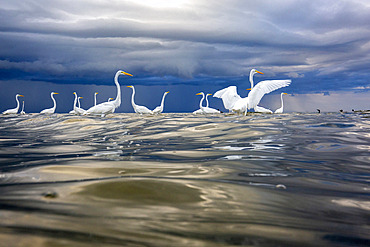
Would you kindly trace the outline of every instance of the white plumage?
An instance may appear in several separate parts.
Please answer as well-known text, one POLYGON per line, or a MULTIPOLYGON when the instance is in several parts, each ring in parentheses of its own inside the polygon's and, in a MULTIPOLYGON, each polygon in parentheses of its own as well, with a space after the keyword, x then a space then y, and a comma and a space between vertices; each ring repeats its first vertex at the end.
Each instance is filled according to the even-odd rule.
POLYGON ((274 112, 275 113, 283 113, 284 108, 283 101, 283 96, 284 94, 287 95, 287 93, 281 93, 281 107, 274 112))
POLYGON ((249 77, 251 85, 251 90, 248 95, 248 97, 242 98, 238 95, 237 91, 236 86, 230 86, 227 88, 217 91, 214 96, 222 99, 225 108, 231 111, 242 113, 241 112, 247 113, 248 109, 253 109, 257 112, 273 113, 268 109, 258 106, 259 103, 264 95, 283 87, 289 86, 292 80, 268 80, 259 82, 256 86, 254 86, 253 75, 257 73, 264 74, 256 70, 252 69, 249 77))
POLYGON ((159 114, 163 112, 164 106, 164 102, 166 95, 170 92, 168 91, 163 94, 160 106, 157 106, 152 112, 155 114, 159 114))
POLYGON ((120 70, 116 72, 114 79, 115 84, 117 88, 117 95, 115 100, 108 102, 101 103, 94 106, 85 111, 86 112, 82 115, 98 115, 105 116, 105 115, 110 113, 114 113, 115 109, 119 107, 121 103, 121 91, 120 86, 118 82, 118 79, 119 75, 125 75, 132 76, 132 75, 128 73, 121 70, 120 70))
POLYGON ((54 98, 55 93, 56 94, 60 94, 59 93, 53 92, 51 92, 51 98, 53 102, 53 107, 51 108, 45 109, 40 112, 40 113, 45 114, 51 114, 55 113, 56 107, 56 102, 54 98))
MULTIPOLYGON (((194 111, 193 114, 203 114, 204 113, 202 109, 200 107, 199 109, 194 111)), ((206 94, 205 98, 206 102, 206 107, 209 107, 208 95, 209 96, 213 94, 206 94)), ((202 101, 202 100, 203 99, 199 100, 202 101)))
MULTIPOLYGON (((219 113, 221 112, 213 108, 207 107, 208 106, 204 107, 202 106, 204 98, 205 98, 205 94, 202 92, 195 94, 198 95, 202 95, 202 98, 199 105, 200 109, 204 114, 215 113, 219 113)), ((207 95, 211 95, 213 94, 209 94, 207 95)))
POLYGON ((19 103, 18 97, 25 97, 22 95, 18 94, 17 93, 15 97, 17 104, 16 108, 10 109, 7 110, 2 113, 4 114, 17 114, 19 109, 20 104, 19 103))
POLYGON ((141 114, 153 114, 153 112, 147 108, 147 107, 135 104, 134 99, 135 94, 135 90, 134 86, 126 86, 133 89, 132 93, 131 102, 135 112, 141 114))

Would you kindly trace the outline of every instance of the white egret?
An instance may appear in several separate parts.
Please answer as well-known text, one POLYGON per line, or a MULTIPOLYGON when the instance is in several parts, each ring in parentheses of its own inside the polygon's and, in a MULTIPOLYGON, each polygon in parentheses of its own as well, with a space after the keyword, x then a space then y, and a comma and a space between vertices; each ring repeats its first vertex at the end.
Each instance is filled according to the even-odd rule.
POLYGON ((26 114, 24 110, 24 101, 22 101, 22 109, 20 113, 21 115, 25 115, 26 114))
MULTIPOLYGON (((211 94, 206 94, 205 101, 206 99, 206 107, 209 107, 209 103, 208 98, 209 95, 213 95, 211 94)), ((199 107, 199 109, 193 112, 193 114, 203 114, 202 108, 201 110, 199 107)))
POLYGON ((84 97, 78 97, 76 92, 74 92, 75 97, 74 101, 73 110, 68 113, 72 114, 81 115, 86 111, 80 107, 80 104, 79 99, 84 97), (78 102, 78 107, 77 105, 78 102))
MULTIPOLYGON (((229 110, 230 111, 232 111, 234 106, 236 102, 238 102, 236 106, 235 105, 235 109, 242 109, 243 107, 247 102, 247 97, 243 98, 242 98, 238 95, 236 86, 230 86, 226 88, 221 90, 220 90, 215 93, 213 97, 221 98, 223 102, 225 108, 229 110)), ((253 76, 258 73, 263 75, 263 73, 254 69, 253 68, 250 72, 249 79, 251 86, 251 87, 250 91, 254 86, 253 76)))
POLYGON ((80 99, 83 99, 83 97, 79 96, 78 99, 78 108, 81 108, 80 99))
POLYGON ((255 87, 254 85, 253 78, 254 74, 258 73, 263 74, 263 73, 256 70, 252 69, 250 73, 249 79, 251 84, 251 90, 248 95, 248 97, 242 98, 237 94, 236 86, 230 86, 227 88, 217 91, 214 96, 222 99, 225 108, 230 111, 239 112, 243 112, 247 113, 247 109, 253 109, 256 111, 273 113, 271 111, 262 107, 258 106, 258 104, 264 95, 283 87, 289 86, 292 80, 268 80, 259 82, 255 87))
POLYGON ((78 97, 76 92, 72 93, 75 95, 74 103, 73 104, 73 110, 70 111, 69 114, 76 114, 75 110, 77 102, 77 99, 78 97))
POLYGON ((153 112, 146 107, 145 106, 137 105, 135 104, 134 99, 135 94, 135 90, 134 86, 126 86, 133 89, 132 93, 131 102, 135 112, 141 114, 153 114, 153 112))
MULTIPOLYGON (((202 98, 199 105, 200 109, 204 112, 203 113, 207 114, 208 113, 219 113, 221 112, 213 108, 207 107, 203 107, 202 104, 205 97, 205 94, 202 92, 199 93, 195 94, 198 95, 202 95, 202 98)), ((208 94, 211 95, 213 94, 208 94)))
POLYGON ((168 91, 163 94, 160 106, 157 106, 153 111, 154 114, 159 114, 163 112, 164 106, 164 102, 166 95, 170 92, 168 91))
POLYGON ((75 110, 76 114, 81 115, 85 113, 87 111, 85 110, 82 108, 81 109, 80 100, 81 99, 84 97, 78 97, 78 108, 77 106, 75 110))
POLYGON ((281 93, 281 107, 274 112, 275 113, 283 113, 283 107, 284 109, 283 102, 283 96, 284 94, 287 95, 287 93, 281 93))
POLYGON ((56 106, 56 102, 53 95, 55 94, 59 94, 60 93, 51 92, 51 98, 53 102, 53 104, 54 104, 52 108, 45 109, 40 112, 40 113, 45 114, 53 114, 55 112, 56 106))
POLYGON ((22 95, 18 94, 17 93, 15 97, 17 104, 16 108, 10 109, 7 110, 2 113, 4 114, 17 114, 19 109, 20 104, 19 103, 18 97, 25 97, 22 95))
POLYGON ((86 112, 82 115, 98 115, 105 116, 105 115, 110 113, 114 113, 115 109, 119 107, 121 103, 121 91, 120 86, 118 80, 119 75, 125 75, 132 76, 132 75, 128 73, 121 70, 120 70, 116 72, 114 79, 115 84, 117 88, 117 95, 115 100, 108 102, 101 103, 94 106, 85 111, 86 112))
POLYGON ((98 92, 95 92, 94 95, 94 106, 96 106, 97 102, 97 96, 98 92))

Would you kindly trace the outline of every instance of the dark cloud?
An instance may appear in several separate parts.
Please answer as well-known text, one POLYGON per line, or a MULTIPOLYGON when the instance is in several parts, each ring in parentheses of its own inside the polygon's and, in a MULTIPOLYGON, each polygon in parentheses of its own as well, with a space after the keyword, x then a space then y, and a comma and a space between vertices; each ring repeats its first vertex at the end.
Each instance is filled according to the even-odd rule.
POLYGON ((257 80, 290 78, 294 81, 288 89, 297 93, 308 92, 320 92, 369 88, 370 46, 370 5, 364 1, 343 0, 315 1, 243 1, 239 0, 219 1, 211 4, 207 1, 182 0, 180 6, 164 7, 165 1, 77 1, 73 2, 61 0, 51 1, 42 0, 34 1, 13 0, 4 2, 0 7, 0 68, 1 80, 45 81, 61 84, 84 84, 111 85, 113 76, 116 70, 123 69, 135 75, 131 82, 140 85, 195 85, 207 87, 212 86, 220 88, 232 84, 248 87, 248 76, 250 68, 257 68, 266 74, 257 80))

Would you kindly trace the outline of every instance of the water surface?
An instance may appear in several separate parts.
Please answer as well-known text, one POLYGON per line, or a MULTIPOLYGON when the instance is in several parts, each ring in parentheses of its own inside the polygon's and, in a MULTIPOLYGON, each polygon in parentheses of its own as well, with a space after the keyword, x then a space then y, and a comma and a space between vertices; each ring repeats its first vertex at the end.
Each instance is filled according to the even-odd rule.
POLYGON ((173 113, 156 116, 142 116, 134 114, 113 114, 105 118, 73 116, 66 114, 56 114, 49 116, 37 114, 0 117, 0 246, 365 246, 370 246, 370 200, 369 196, 370 132, 370 119, 368 114, 353 113, 349 114, 253 114, 246 116, 225 114, 206 116, 173 113))

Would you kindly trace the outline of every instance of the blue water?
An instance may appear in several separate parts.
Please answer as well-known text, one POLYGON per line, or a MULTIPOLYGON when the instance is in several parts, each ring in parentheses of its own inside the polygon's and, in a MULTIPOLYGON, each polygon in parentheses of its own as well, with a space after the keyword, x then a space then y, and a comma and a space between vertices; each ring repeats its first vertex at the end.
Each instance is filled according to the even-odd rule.
POLYGON ((104 118, 74 116, 66 114, 56 114, 48 116, 37 114, 0 117, 0 246, 370 246, 370 114, 363 113, 289 114, 251 114, 244 116, 225 114, 206 116, 173 113, 156 116, 142 116, 134 114, 112 114, 104 118))

